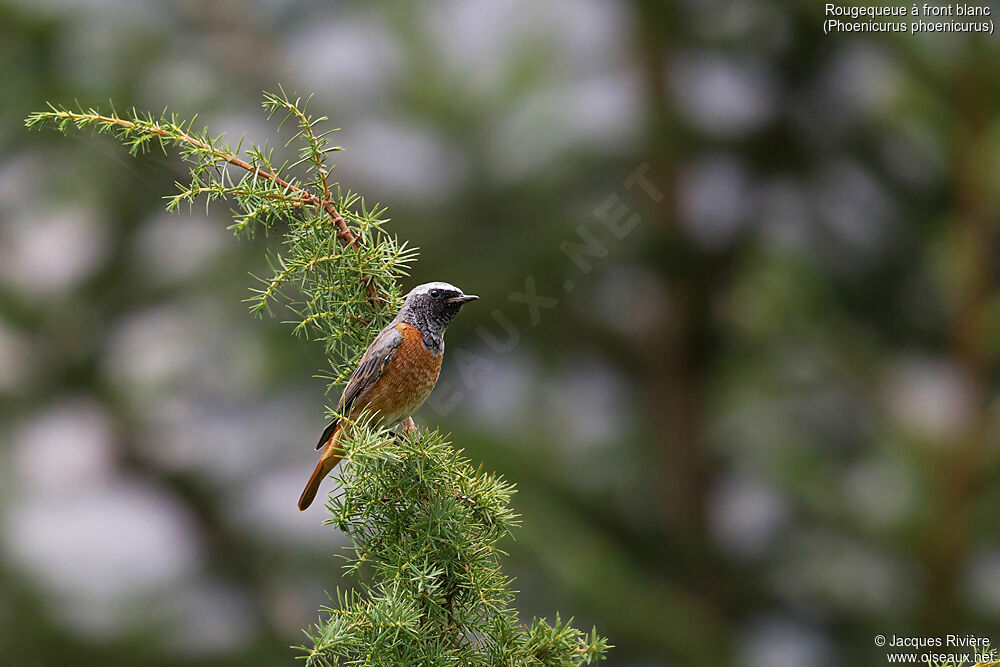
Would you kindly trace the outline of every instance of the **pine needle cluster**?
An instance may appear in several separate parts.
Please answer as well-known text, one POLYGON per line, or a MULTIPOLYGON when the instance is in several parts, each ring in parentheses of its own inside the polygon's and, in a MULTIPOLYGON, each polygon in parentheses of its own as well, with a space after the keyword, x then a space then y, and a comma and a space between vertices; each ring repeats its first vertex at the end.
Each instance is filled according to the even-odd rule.
POLYGON ((281 93, 265 95, 263 105, 270 118, 279 117, 282 124, 292 119, 297 129, 285 147, 299 144, 297 159, 277 162, 274 148, 266 143, 243 148, 243 139, 234 147, 221 135, 212 135, 207 128, 197 129, 195 119, 184 121, 165 111, 159 117, 134 110, 120 115, 113 107, 105 114, 93 108, 50 107, 49 111, 33 113, 25 120, 28 127, 51 126, 63 132, 76 128, 114 136, 134 155, 174 147, 190 166, 190 182, 177 184, 177 192, 165 198, 170 212, 193 206, 201 197, 207 206, 222 199, 231 206, 234 233, 250 237, 281 223, 283 227, 283 248, 267 257, 272 275, 258 278, 250 300, 252 311, 259 314, 281 304, 296 315, 294 332, 322 340, 332 365, 331 386, 344 382, 370 338, 392 317, 401 300, 399 284, 418 252, 385 231, 385 208, 369 204, 360 196, 329 180, 328 154, 340 148, 329 144, 330 131, 319 130, 326 118, 308 114, 308 101, 281 93))
POLYGON ((348 574, 364 575, 359 590, 339 594, 335 605, 321 611, 326 617, 307 633, 313 645, 306 649, 307 664, 410 665, 579 665, 600 659, 608 645, 595 631, 586 636, 557 617, 553 626, 538 618, 528 627, 519 625, 510 581, 500 569, 498 544, 519 522, 509 503, 515 487, 502 479, 474 468, 436 431, 399 437, 379 428, 361 428, 345 443, 348 465, 340 467, 335 479, 341 492, 330 497, 330 523, 350 535, 353 543, 345 565, 348 574))
MULTIPOLYGON (((500 570, 498 544, 519 522, 510 505, 514 485, 469 464, 436 430, 397 436, 371 423, 363 423, 344 444, 347 454, 336 478, 339 491, 328 504, 332 517, 328 522, 350 535, 353 545, 346 557, 346 571, 359 579, 354 591, 337 593, 335 605, 321 611, 320 621, 306 632, 312 646, 302 646, 307 665, 583 665, 602 658, 609 645, 594 631, 585 635, 557 617, 554 624, 536 618, 531 625, 519 624, 511 582, 500 570)), ((172 212, 199 202, 226 201, 231 208, 235 234, 249 236, 280 226, 282 247, 268 256, 271 274, 258 280, 249 299, 251 310, 259 315, 277 305, 294 313, 294 332, 323 340, 331 366, 331 389, 345 381, 368 342, 398 310, 402 297, 399 284, 416 258, 416 250, 387 232, 385 210, 330 180, 329 154, 340 149, 331 144, 324 117, 310 115, 307 101, 280 93, 265 95, 263 105, 269 117, 293 124, 294 133, 284 148, 295 147, 295 157, 280 162, 270 145, 232 146, 224 138, 165 112, 159 114, 51 106, 26 118, 27 127, 53 127, 63 132, 75 129, 113 135, 134 155, 174 147, 190 168, 190 180, 165 199, 172 212)))

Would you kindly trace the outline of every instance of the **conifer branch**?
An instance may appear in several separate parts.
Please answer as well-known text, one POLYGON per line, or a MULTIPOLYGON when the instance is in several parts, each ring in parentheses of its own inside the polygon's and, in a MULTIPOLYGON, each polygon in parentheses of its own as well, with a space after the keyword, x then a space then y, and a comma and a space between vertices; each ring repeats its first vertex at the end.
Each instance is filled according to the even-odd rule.
POLYGON ((366 340, 383 325, 400 298, 397 280, 408 274, 408 266, 416 256, 415 250, 384 233, 384 208, 367 206, 363 199, 329 181, 328 154, 340 148, 329 145, 330 132, 319 129, 326 118, 309 115, 300 98, 290 99, 282 90, 279 95, 266 94, 263 104, 270 118, 279 112, 298 126, 289 143, 299 143, 299 159, 279 164, 267 143, 242 151, 243 139, 233 148, 207 129, 195 130, 195 119, 183 121, 165 111, 158 117, 134 110, 125 117, 112 108, 105 114, 92 107, 72 109, 50 105, 48 110, 28 115, 27 127, 51 126, 63 132, 78 129, 116 136, 133 155, 147 152, 153 146, 178 148, 182 159, 191 164, 189 183, 177 183, 177 193, 167 197, 167 210, 176 211, 203 196, 207 205, 221 199, 233 204, 233 230, 252 234, 257 227, 267 229, 276 224, 287 225, 284 250, 270 257, 274 275, 260 279, 263 287, 253 290, 252 310, 259 315, 280 297, 296 316, 294 332, 323 339, 335 370, 329 376, 332 386, 344 382, 366 340), (304 170, 305 181, 294 172, 304 170))
MULTIPOLYGON (((93 108, 76 112, 49 104, 50 111, 33 113, 25 120, 28 128, 51 123, 64 133, 71 123, 79 129, 91 128, 100 133, 112 128, 119 128, 118 136, 125 141, 132 155, 145 151, 152 139, 159 139, 162 148, 164 142, 187 145, 196 153, 209 156, 216 162, 233 165, 250 173, 255 178, 273 182, 280 190, 262 195, 294 205, 312 204, 323 209, 337 229, 337 235, 343 242, 360 251, 360 242, 332 201, 324 164, 326 151, 322 149, 326 134, 314 136, 313 127, 327 118, 310 119, 283 95, 279 97, 271 94, 265 95, 265 106, 275 109, 281 106, 300 119, 303 128, 293 139, 303 136, 307 139, 311 157, 320 173, 322 185, 321 194, 314 194, 297 184, 284 179, 270 165, 269 161, 248 162, 204 133, 201 137, 192 134, 193 120, 185 126, 173 116, 156 120, 151 115, 143 117, 133 109, 132 119, 123 118, 113 110, 110 115, 104 115, 93 108)), ((379 295, 370 276, 362 275, 362 280, 369 298, 374 306, 379 307, 385 302, 379 295)), ((199 187, 185 190, 171 201, 190 199, 205 192, 219 192, 217 188, 199 187)), ((229 194, 240 192, 234 187, 229 194)))
MULTIPOLYGON (((501 572, 499 543, 520 523, 510 504, 515 486, 470 464, 436 432, 418 432, 410 419, 403 423, 404 435, 395 435, 363 418, 343 444, 347 455, 335 478, 342 491, 328 503, 332 523, 351 537, 353 545, 346 559, 345 572, 361 577, 356 590, 336 593, 336 603, 321 611, 323 618, 306 632, 311 645, 301 647, 307 664, 514 666, 543 665, 575 667, 602 659, 610 645, 594 631, 584 634, 556 615, 554 625, 537 618, 529 625, 519 624, 510 580, 501 572)), ((331 387, 344 381, 368 343, 402 299, 398 280, 407 274, 417 252, 385 232, 385 210, 330 182, 326 156, 335 149, 319 126, 327 118, 310 116, 302 99, 265 94, 264 108, 297 124, 298 160, 276 166, 269 146, 251 146, 241 158, 242 141, 233 149, 208 133, 170 116, 102 114, 93 109, 73 111, 54 107, 26 118, 28 127, 51 125, 64 132, 73 127, 115 135, 134 154, 147 151, 151 145, 175 146, 190 165, 190 181, 166 200, 169 211, 200 198, 232 202, 235 231, 248 233, 280 223, 284 228, 282 249, 269 256, 272 274, 253 290, 250 309, 260 314, 279 298, 296 316, 293 332, 323 339, 332 365, 331 387), (234 178, 227 164, 242 170, 242 177, 234 178), (293 171, 304 171, 308 178, 300 181, 293 171)))

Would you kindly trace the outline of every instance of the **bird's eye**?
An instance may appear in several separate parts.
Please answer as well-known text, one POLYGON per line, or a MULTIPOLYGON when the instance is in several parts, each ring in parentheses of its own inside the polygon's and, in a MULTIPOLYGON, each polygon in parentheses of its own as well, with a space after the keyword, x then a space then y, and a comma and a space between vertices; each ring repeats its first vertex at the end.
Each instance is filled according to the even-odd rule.
POLYGON ((441 295, 441 290, 439 289, 433 289, 431 292, 431 296, 435 298, 439 298, 441 295))

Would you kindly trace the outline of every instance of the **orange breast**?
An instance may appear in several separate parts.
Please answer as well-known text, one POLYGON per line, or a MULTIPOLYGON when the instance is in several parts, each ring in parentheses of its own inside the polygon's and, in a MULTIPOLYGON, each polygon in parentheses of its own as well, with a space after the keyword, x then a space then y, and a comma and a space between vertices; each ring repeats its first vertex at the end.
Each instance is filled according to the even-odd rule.
POLYGON ((396 325, 402 336, 403 340, 382 372, 367 401, 366 409, 379 413, 384 423, 391 425, 397 423, 417 410, 433 389, 436 383, 441 369, 443 354, 434 354, 423 345, 423 335, 413 326, 401 323, 396 325))

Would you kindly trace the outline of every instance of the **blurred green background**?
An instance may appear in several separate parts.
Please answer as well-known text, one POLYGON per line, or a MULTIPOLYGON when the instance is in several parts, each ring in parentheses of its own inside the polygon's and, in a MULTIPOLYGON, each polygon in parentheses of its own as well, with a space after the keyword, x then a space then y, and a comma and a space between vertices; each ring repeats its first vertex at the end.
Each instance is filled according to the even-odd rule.
POLYGON ((1000 309, 997 220, 1000 185, 1000 48, 995 38, 959 35, 822 35, 822 2, 737 0, 333 2, 278 0, 1 0, 0 22, 0 663, 11 665, 290 665, 303 628, 338 585, 340 535, 326 526, 321 502, 301 515, 294 504, 311 468, 325 400, 321 346, 292 337, 287 324, 250 317, 243 302, 269 239, 238 243, 228 233, 226 207, 168 217, 160 200, 186 172, 174 155, 131 158, 110 139, 25 132, 21 119, 47 101, 172 110, 236 137, 262 141, 274 132, 259 106, 264 88, 316 93, 310 109, 342 128, 336 177, 389 207, 395 233, 423 249, 411 284, 444 279, 483 297, 452 326, 442 384, 416 421, 450 431, 467 455, 517 482, 524 527, 508 546, 523 615, 574 614, 579 627, 594 624, 616 645, 606 664, 772 667, 886 664, 873 635, 974 633, 1000 642, 1000 406, 996 394, 1000 309), (547 300, 533 310, 522 302, 532 289, 547 300))

